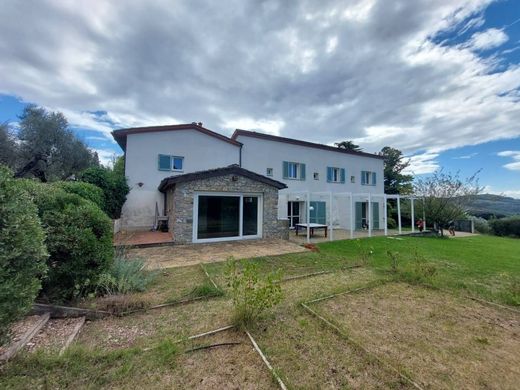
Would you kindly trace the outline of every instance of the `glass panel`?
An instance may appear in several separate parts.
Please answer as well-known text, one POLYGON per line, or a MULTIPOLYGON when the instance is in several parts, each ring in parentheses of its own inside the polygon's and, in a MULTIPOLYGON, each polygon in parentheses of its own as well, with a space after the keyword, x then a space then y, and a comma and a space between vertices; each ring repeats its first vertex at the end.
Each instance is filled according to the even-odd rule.
POLYGON ((198 239, 233 237, 239 236, 239 215, 240 197, 210 196, 199 196, 198 209, 198 230, 197 235, 198 239))
POLYGON ((243 236, 258 235, 258 197, 253 197, 243 196, 243 236))
POLYGON ((171 170, 171 158, 169 155, 165 155, 159 154, 158 164, 159 166, 159 170, 167 170, 167 171, 171 170))
POLYGON ((181 157, 174 157, 173 160, 173 169, 176 170, 182 170, 183 168, 183 158, 181 157))

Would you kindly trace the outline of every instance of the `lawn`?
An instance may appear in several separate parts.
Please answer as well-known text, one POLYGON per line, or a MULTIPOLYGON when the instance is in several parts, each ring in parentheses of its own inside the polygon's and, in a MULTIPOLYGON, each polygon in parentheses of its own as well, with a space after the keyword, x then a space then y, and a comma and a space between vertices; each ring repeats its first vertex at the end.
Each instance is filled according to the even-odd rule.
MULTIPOLYGON (((319 244, 318 251, 253 259, 262 274, 280 268, 286 277, 325 271, 329 273, 282 282, 284 299, 250 330, 276 371, 290 388, 413 388, 399 373, 403 373, 425 387, 440 388, 460 387, 466 381, 473 387, 504 388, 519 381, 520 343, 520 313, 467 299, 469 295, 511 306, 520 304, 520 240, 481 236, 447 239, 402 237, 402 239, 381 237, 319 244), (338 296, 310 305, 340 329, 339 333, 308 313, 300 304, 316 298, 353 290, 365 286, 372 286, 357 293, 338 296), (424 279, 416 278, 415 264, 432 265, 436 272, 424 279), (391 272, 389 250, 398 262, 397 272, 391 272), (361 252, 371 253, 366 259, 361 252)), ((165 388, 278 388, 275 381, 242 332, 230 331, 188 342, 185 337, 228 325, 232 317, 232 305, 228 294, 191 303, 88 322, 83 329, 75 345, 63 357, 51 352, 23 353, 0 369, 0 388, 165 388), (191 348, 217 342, 231 342, 239 344, 188 352, 191 348)), ((132 301, 143 302, 145 307, 196 295, 208 281, 200 267, 194 266, 162 271, 147 292, 130 294, 132 301)), ((211 277, 225 290, 224 262, 204 265, 211 277)), ((107 298, 88 302, 89 306, 99 308, 105 306, 107 298)))

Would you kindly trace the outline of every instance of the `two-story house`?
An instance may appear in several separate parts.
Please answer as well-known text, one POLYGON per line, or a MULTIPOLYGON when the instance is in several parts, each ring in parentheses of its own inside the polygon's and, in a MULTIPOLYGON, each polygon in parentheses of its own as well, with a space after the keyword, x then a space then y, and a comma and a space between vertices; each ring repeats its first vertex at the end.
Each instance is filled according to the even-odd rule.
POLYGON ((382 213, 383 175, 383 159, 373 154, 345 150, 330 146, 237 129, 231 138, 204 128, 201 123, 179 125, 146 127, 115 130, 112 135, 125 152, 125 171, 131 190, 122 211, 122 227, 126 230, 148 230, 156 225, 158 215, 166 216, 175 242, 201 242, 232 239, 286 237, 288 228, 306 221, 348 229, 348 220, 355 220, 356 229, 364 228, 372 220, 373 229, 379 229, 384 222, 382 213), (342 194, 350 194, 351 203, 353 193, 358 194, 354 207, 349 207, 341 201, 342 194), (374 195, 369 206, 367 197, 368 193, 374 195))

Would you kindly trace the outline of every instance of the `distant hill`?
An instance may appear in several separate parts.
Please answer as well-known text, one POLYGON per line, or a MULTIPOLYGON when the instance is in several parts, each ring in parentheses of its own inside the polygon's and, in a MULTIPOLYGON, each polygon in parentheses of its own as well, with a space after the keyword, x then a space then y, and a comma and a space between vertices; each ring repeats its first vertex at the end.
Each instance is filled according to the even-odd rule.
POLYGON ((482 217, 487 219, 494 216, 499 218, 501 217, 515 215, 520 215, 520 199, 514 199, 514 198, 497 195, 487 194, 483 194, 479 195, 476 195, 472 201, 470 207, 470 213, 476 216, 482 217))

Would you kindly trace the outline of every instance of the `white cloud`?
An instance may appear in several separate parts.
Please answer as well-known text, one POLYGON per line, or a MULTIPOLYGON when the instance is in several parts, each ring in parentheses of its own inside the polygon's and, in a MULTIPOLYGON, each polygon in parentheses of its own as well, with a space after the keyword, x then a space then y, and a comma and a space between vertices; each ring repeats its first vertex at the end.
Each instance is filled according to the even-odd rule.
POLYGON ((513 160, 513 162, 503 165, 504 168, 515 171, 520 171, 520 151, 513 151, 510 150, 506 151, 502 151, 496 154, 501 157, 511 157, 513 160))
POLYGON ((105 166, 112 166, 113 162, 113 161, 116 157, 120 155, 121 154, 116 153, 112 150, 97 149, 93 149, 98 155, 101 164, 105 166))
POLYGON ((482 32, 478 32, 472 35, 467 45, 471 50, 486 50, 498 47, 508 41, 508 35, 502 30, 494 28, 490 28, 482 32))
POLYGON ((455 157, 452 158, 454 159, 470 159, 474 157, 479 154, 476 152, 472 153, 471 153, 467 155, 463 155, 455 157))
POLYGON ((518 189, 511 189, 501 190, 491 186, 485 186, 483 189, 482 193, 487 194, 492 194, 505 196, 520 199, 520 188, 518 189))
POLYGON ((281 130, 285 124, 283 121, 279 120, 255 119, 247 117, 232 119, 222 122, 221 126, 227 129, 243 129, 258 130, 267 133, 275 135, 279 135, 281 130))
POLYGON ((438 153, 424 153, 418 155, 408 156, 410 163, 409 167, 407 167, 403 173, 416 175, 432 173, 438 170, 441 167, 436 159, 439 155, 438 153))

